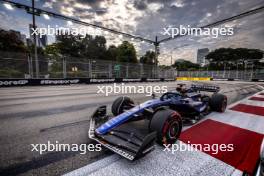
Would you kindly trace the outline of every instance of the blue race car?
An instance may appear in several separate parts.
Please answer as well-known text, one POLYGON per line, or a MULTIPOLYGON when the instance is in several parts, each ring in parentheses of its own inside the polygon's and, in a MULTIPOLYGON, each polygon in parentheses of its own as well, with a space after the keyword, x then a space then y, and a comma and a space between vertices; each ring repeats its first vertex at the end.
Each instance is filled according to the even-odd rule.
POLYGON ((128 97, 120 97, 115 100, 112 105, 112 115, 107 115, 107 106, 99 106, 93 114, 90 121, 89 138, 94 140, 116 153, 130 160, 134 160, 143 156, 153 150, 155 141, 159 144, 164 145, 175 143, 180 136, 183 124, 190 122, 194 123, 212 111, 220 112, 224 112, 227 105, 227 97, 224 95, 219 93, 219 88, 214 86, 198 85, 193 85, 189 88, 186 88, 184 84, 180 84, 175 91, 171 91, 163 94, 159 99, 154 97, 152 99, 138 105, 137 105, 128 97), (211 96, 200 93, 202 91, 214 92, 211 96))

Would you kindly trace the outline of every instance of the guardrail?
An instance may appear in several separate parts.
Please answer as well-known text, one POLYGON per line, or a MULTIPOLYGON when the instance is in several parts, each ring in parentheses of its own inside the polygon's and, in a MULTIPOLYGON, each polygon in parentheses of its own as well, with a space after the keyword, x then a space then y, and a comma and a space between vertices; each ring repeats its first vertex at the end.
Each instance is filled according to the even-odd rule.
POLYGON ((60 85, 79 84, 90 84, 109 83, 120 83, 139 82, 158 82, 171 81, 175 81, 175 79, 165 78, 67 78, 65 79, 0 79, 0 87, 22 86, 29 86, 48 85, 60 85))
POLYGON ((209 77, 215 80, 249 80, 247 81, 256 80, 264 80, 264 69, 260 69, 252 70, 254 69, 249 69, 247 70, 228 70, 208 71, 204 70, 196 71, 178 71, 175 73, 175 77, 200 77, 198 78, 205 77, 209 77))

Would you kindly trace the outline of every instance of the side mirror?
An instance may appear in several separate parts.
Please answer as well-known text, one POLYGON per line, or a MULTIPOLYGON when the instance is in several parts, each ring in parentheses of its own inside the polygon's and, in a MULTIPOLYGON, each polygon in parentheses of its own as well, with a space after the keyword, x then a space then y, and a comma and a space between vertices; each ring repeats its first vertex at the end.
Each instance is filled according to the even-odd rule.
POLYGON ((154 93, 152 93, 151 97, 152 95, 152 99, 155 99, 156 98, 156 94, 154 93))

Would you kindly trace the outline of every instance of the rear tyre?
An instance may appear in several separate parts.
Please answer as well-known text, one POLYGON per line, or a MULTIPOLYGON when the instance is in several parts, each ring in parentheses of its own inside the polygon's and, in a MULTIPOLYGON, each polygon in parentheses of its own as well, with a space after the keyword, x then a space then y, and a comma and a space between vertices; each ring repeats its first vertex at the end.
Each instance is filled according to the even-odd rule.
POLYGON ((211 110, 218 112, 225 112, 227 105, 227 98, 226 96, 222 94, 216 93, 217 94, 213 94, 210 100, 210 104, 211 110))
POLYGON ((124 112, 124 110, 132 108, 134 103, 132 99, 128 97, 122 96, 124 97, 120 97, 115 100, 112 105, 112 109, 111 107, 113 115, 117 116, 118 115, 124 112))
POLYGON ((161 110, 155 113, 153 117, 150 122, 150 130, 152 131, 156 131, 157 135, 157 143, 162 144, 160 145, 167 144, 174 144, 180 136, 182 128, 182 120, 180 115, 175 111, 168 109, 164 109, 166 110, 161 110))

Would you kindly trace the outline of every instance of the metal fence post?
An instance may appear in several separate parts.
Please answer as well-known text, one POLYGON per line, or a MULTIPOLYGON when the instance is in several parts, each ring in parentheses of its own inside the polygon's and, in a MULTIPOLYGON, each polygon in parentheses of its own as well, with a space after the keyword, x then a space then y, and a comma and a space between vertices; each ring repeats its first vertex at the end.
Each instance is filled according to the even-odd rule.
POLYGON ((140 76, 142 79, 143 75, 143 65, 144 64, 140 63, 140 76))
POLYGON ((66 64, 66 59, 67 58, 63 57, 63 63, 62 61, 63 67, 63 78, 66 78, 67 76, 67 71, 66 67, 67 69, 66 64))
POLYGON ((108 70, 109 75, 107 76, 110 78, 112 78, 112 63, 109 63, 108 70))
POLYGON ((90 79, 91 77, 92 79, 92 63, 90 59, 89 58, 89 63, 88 61, 89 67, 88 65, 89 69, 89 74, 88 74, 90 79))
POLYGON ((251 80, 253 79, 253 75, 254 69, 253 71, 254 67, 254 64, 252 64, 251 75, 251 80))
POLYGON ((130 77, 127 75, 129 74, 128 71, 128 64, 126 64, 126 78, 130 77))
POLYGON ((32 63, 32 59, 30 55, 28 55, 28 71, 31 79, 33 76, 32 63))

